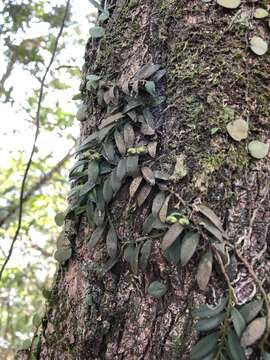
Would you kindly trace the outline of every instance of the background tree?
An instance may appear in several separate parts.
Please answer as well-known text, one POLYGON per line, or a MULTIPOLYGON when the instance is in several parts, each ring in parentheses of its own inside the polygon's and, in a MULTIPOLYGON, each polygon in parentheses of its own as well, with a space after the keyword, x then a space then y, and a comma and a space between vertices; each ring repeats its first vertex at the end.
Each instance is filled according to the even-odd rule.
MULTIPOLYGON (((269 54, 267 48, 269 29, 266 21, 257 16, 254 2, 228 1, 152 1, 111 1, 106 2, 106 10, 97 3, 100 13, 99 24, 91 30, 92 37, 87 44, 82 86, 83 102, 79 118, 83 120, 79 161, 70 173, 72 184, 69 209, 66 215, 65 236, 58 245, 57 259, 61 262, 49 299, 47 312, 42 324, 40 349, 32 343, 32 347, 41 359, 188 359, 217 358, 241 358, 260 359, 263 350, 265 358, 269 349, 269 260, 267 256, 269 177, 267 160, 269 129, 266 125, 269 117, 269 95, 267 83, 269 79, 269 54), (212 318, 204 319, 196 326, 205 342, 196 347, 197 333, 194 327, 194 308, 205 302, 216 304, 221 300, 217 309, 200 309, 198 315, 207 310, 212 318), (255 320, 247 317, 241 305, 247 303, 256 310, 255 320)), ((255 4, 267 10, 268 3, 261 1, 255 4)))
MULTIPOLYGON (((55 214, 66 208, 65 194, 68 190, 67 177, 68 162, 73 151, 78 126, 74 120, 78 101, 71 100, 78 90, 80 78, 80 64, 85 44, 84 29, 88 30, 92 8, 88 1, 78 0, 75 8, 71 8, 57 51, 57 56, 46 79, 44 95, 41 107, 40 124, 40 133, 31 167, 26 182, 21 230, 11 258, 0 282, 0 359, 13 359, 17 348, 21 348, 24 340, 33 335, 32 315, 36 309, 41 309, 44 302, 42 290, 51 283, 55 267, 53 256, 56 241, 59 237, 59 228, 54 221, 55 214)), ((1 33, 0 46, 2 52, 0 78, 0 108, 3 121, 0 136, 1 141, 0 210, 0 269, 5 260, 18 223, 19 195, 22 180, 34 136, 35 119, 41 79, 51 56, 56 38, 63 20, 66 1, 32 1, 10 0, 0 4, 1 33)))

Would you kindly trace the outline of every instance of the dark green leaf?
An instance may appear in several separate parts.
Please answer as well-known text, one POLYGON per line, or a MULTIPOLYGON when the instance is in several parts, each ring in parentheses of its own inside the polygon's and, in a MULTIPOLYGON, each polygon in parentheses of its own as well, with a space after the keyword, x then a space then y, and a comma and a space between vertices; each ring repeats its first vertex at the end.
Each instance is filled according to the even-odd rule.
POLYGON ((109 17, 109 11, 105 9, 104 9, 100 15, 99 16, 99 21, 103 22, 104 21, 108 19, 109 17))
POLYGON ((127 147, 133 147, 135 139, 135 134, 132 126, 128 121, 124 126, 124 140, 127 147))
POLYGON ((202 205, 197 205, 196 207, 199 212, 210 220, 216 228, 217 227, 221 232, 225 231, 223 229, 222 223, 215 213, 209 208, 207 206, 200 204, 202 205))
MULTIPOLYGON (((103 28, 99 26, 95 26, 91 28, 90 28, 89 32, 92 38, 100 38, 104 36, 105 35, 105 31, 104 28, 103 28)), ((92 1, 94 0, 90 0, 92 1)))
POLYGON ((155 298, 162 298, 160 297, 164 296, 168 289, 167 290, 167 285, 159 281, 153 281, 148 288, 148 294, 155 298))
POLYGON ((181 248, 181 265, 184 266, 187 264, 192 257, 195 252, 197 247, 199 243, 199 239, 200 237, 199 233, 190 231, 187 233, 186 233, 182 241, 181 248))
POLYGON ((114 267, 119 260, 118 258, 110 258, 104 265, 102 268, 101 274, 101 278, 102 277, 109 271, 114 267))
POLYGON ((88 245, 90 249, 94 248, 99 241, 103 238, 103 234, 105 229, 105 226, 100 226, 102 227, 97 227, 93 232, 89 240, 88 245))
POLYGON ((149 234, 153 229, 153 225, 155 218, 153 215, 154 214, 150 214, 145 220, 143 224, 143 227, 142 228, 144 233, 149 234))
POLYGON ((57 249, 54 255, 54 257, 58 262, 62 264, 64 263, 71 257, 72 253, 72 249, 69 247, 65 247, 57 249))
POLYGON ((199 223, 202 226, 212 235, 217 239, 222 242, 223 238, 223 234, 220 231, 220 230, 215 227, 211 222, 206 219, 200 218, 199 223))
POLYGON ((149 259, 151 254, 152 246, 152 240, 147 240, 143 245, 141 249, 141 254, 139 262, 141 267, 142 271, 145 271, 147 267, 149 259))
POLYGON ((154 173, 155 178, 159 180, 168 181, 170 179, 170 175, 166 173, 159 171, 155 170, 154 173))
POLYGON ((113 190, 111 184, 111 180, 112 179, 108 178, 104 181, 103 188, 103 195, 104 201, 108 204, 111 200, 113 197, 113 190))
POLYGON ((179 263, 180 259, 181 240, 180 237, 179 239, 178 237, 169 248, 165 250, 163 254, 167 260, 177 265, 179 263))
POLYGON ((155 129, 150 126, 147 124, 143 123, 140 128, 140 132, 144 135, 149 136, 155 135, 155 129))
POLYGON ((129 189, 130 198, 132 198, 134 196, 138 189, 143 179, 141 176, 138 176, 134 178, 131 183, 129 189))
POLYGON ((91 184, 96 184, 97 179, 99 174, 99 165, 98 161, 90 161, 88 165, 88 182, 91 184))
POLYGON ((146 184, 140 189, 140 190, 137 197, 137 203, 139 207, 143 204, 151 192, 152 188, 150 185, 146 184))
POLYGON ((171 225, 169 229, 164 236, 162 241, 161 246, 162 250, 164 251, 169 248, 183 231, 184 229, 184 227, 178 223, 171 225))
POLYGON ((124 254, 124 258, 130 265, 132 271, 136 276, 138 272, 139 253, 140 249, 140 247, 135 247, 132 245, 130 245, 126 247, 124 254))
POLYGON ((108 126, 106 126, 106 127, 102 129, 97 132, 98 136, 98 139, 99 143, 103 143, 102 142, 110 132, 115 126, 113 123, 112 125, 108 126))
POLYGON ((106 160, 111 161, 109 162, 114 162, 115 155, 115 151, 113 143, 111 141, 107 141, 103 143, 103 148, 106 160))
POLYGON ((143 116, 146 122, 151 128, 155 128, 155 126, 152 114, 149 108, 144 108, 143 112, 143 116))
POLYGON ((42 319, 42 318, 39 314, 35 313, 33 316, 32 320, 32 324, 37 328, 41 325, 42 319))
POLYGON ((163 192, 159 192, 155 197, 152 204, 152 212, 153 216, 157 217, 163 204, 164 204, 165 198, 165 193, 163 192))
POLYGON ((124 114, 120 112, 115 114, 114 114, 107 117, 103 119, 100 126, 99 127, 100 129, 108 126, 109 125, 116 123, 117 121, 126 116, 124 115, 126 114, 124 114))
POLYGON ((26 350, 30 349, 32 342, 32 340, 31 339, 28 339, 24 340, 22 345, 20 349, 22 350, 26 350))
POLYGON ((118 150, 121 155, 124 156, 126 152, 126 148, 125 143, 123 137, 119 131, 117 130, 115 130, 114 135, 115 142, 118 150))
POLYGON ((105 211, 100 210, 97 206, 96 209, 94 211, 94 221, 97 226, 99 226, 103 225, 105 218, 105 211))
POLYGON ((106 239, 106 243, 108 255, 112 258, 115 258, 117 255, 117 245, 118 239, 117 234, 112 223, 110 223, 109 231, 108 231, 106 239))
POLYGON ((78 152, 84 151, 91 148, 92 147, 94 147, 97 143, 98 136, 98 132, 94 132, 85 139, 80 145, 77 151, 78 152))
POLYGON ((121 187, 122 183, 121 185, 121 180, 119 180, 118 176, 117 178, 116 170, 112 171, 110 178, 111 183, 111 187, 114 193, 117 193, 121 187))
POLYGON ((231 313, 233 323, 234 327, 235 330, 238 337, 240 337, 242 333, 246 326, 246 323, 243 317, 239 311, 235 308, 232 308, 231 313))
POLYGON ((262 310, 263 304, 263 300, 255 300, 253 301, 248 303, 242 306, 239 310, 239 311, 247 323, 248 323, 254 319, 260 312, 262 310))
POLYGON ((263 358, 263 360, 270 360, 270 353, 269 353, 265 351, 262 352, 263 358))
POLYGON ((169 202, 171 197, 171 194, 169 194, 166 198, 161 208, 159 213, 159 217, 162 222, 165 222, 167 217, 168 209, 169 202))
POLYGON ((203 332, 204 331, 208 331, 214 329, 220 325, 223 321, 225 317, 225 313, 221 313, 211 317, 211 318, 202 319, 197 322, 195 326, 196 330, 199 331, 203 332))
POLYGON ((157 65, 150 64, 146 64, 135 74, 134 79, 135 80, 142 80, 147 79, 153 75, 160 69, 160 65, 156 64, 157 65))
POLYGON ((230 358, 230 360, 244 360, 246 359, 244 351, 245 350, 241 347, 239 339, 236 334, 231 328, 228 332, 228 339, 227 344, 228 344, 227 348, 230 358))
POLYGON ((205 290, 206 289, 209 282, 212 271, 213 256, 211 251, 206 251, 208 252, 204 253, 200 260, 198 268, 196 277, 198 285, 201 290, 205 290))
POLYGON ((88 221, 88 223, 91 227, 93 230, 95 226, 94 217, 94 207, 92 201, 88 200, 86 207, 86 213, 88 221))
POLYGON ((145 88, 148 93, 153 96, 156 96, 155 89, 155 82, 153 81, 146 81, 145 86, 145 88))
POLYGON ((129 112, 134 109, 142 105, 143 105, 143 101, 139 98, 134 98, 130 97, 128 102, 125 106, 123 110, 124 115, 125 114, 128 112, 129 112))
POLYGON ((226 296, 225 298, 221 298, 221 299, 218 304, 214 307, 207 305, 203 305, 197 309, 193 310, 192 314, 194 317, 203 318, 209 318, 216 315, 221 313, 225 308, 228 302, 228 298, 226 296))
POLYGON ((153 172, 149 167, 145 166, 141 168, 141 171, 144 178, 151 186, 155 185, 155 177, 153 172))
POLYGON ((162 69, 158 71, 153 75, 152 80, 156 83, 166 74, 166 70, 164 69, 162 69))
POLYGON ((198 341, 196 345, 192 348, 190 356, 191 356, 191 360, 200 360, 215 350, 216 348, 219 337, 219 333, 212 333, 198 341))
POLYGON ((166 99, 166 97, 164 96, 158 96, 154 97, 152 102, 151 104, 153 107, 158 106, 163 103, 166 99))
POLYGON ((121 159, 118 163, 116 170, 116 175, 121 182, 127 174, 127 162, 126 158, 122 158, 124 159, 121 159))
POLYGON ((65 218, 65 213, 61 212, 57 214, 56 214, 55 218, 55 222, 57 226, 62 226, 64 224, 65 218))
POLYGON ((138 168, 139 156, 135 155, 137 156, 128 156, 126 159, 126 165, 127 175, 134 176, 135 176, 138 170, 138 168))

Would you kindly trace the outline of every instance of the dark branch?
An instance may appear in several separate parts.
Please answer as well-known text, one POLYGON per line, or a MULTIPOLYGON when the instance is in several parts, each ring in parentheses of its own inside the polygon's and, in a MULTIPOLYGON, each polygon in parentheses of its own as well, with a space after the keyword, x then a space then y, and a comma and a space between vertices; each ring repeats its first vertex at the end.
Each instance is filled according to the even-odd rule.
POLYGON ((7 264, 11 257, 13 251, 14 245, 18 237, 21 228, 23 209, 23 205, 24 191, 28 173, 32 163, 33 156, 35 152, 36 144, 39 133, 40 125, 40 114, 41 106, 45 84, 46 77, 53 63, 57 50, 59 41, 62 34, 69 11, 70 0, 67 0, 64 17, 58 34, 56 38, 54 47, 50 61, 45 71, 41 84, 36 115, 35 120, 36 125, 36 129, 35 133, 34 140, 30 156, 26 167, 21 186, 19 205, 18 225, 14 236, 12 240, 11 245, 9 249, 8 254, 1 268, 0 273, 0 280, 2 279, 2 275, 5 268, 7 264))

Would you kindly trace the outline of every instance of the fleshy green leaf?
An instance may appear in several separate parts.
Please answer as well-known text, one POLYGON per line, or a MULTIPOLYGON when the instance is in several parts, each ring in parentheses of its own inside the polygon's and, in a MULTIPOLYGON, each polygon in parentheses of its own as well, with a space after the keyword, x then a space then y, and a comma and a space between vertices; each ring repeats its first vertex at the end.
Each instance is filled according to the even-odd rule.
POLYGON ((145 88, 148 93, 153 96, 156 96, 155 89, 155 82, 153 81, 146 81, 145 86, 145 88))
POLYGON ((207 251, 201 258, 199 264, 196 277, 198 285, 201 290, 205 290, 206 289, 209 282, 212 271, 213 256, 211 251, 207 251))
POLYGON ((143 204, 150 194, 152 190, 152 188, 149 184, 145 184, 140 190, 137 196, 137 203, 139 207, 143 204))
POLYGON ((101 14, 100 14, 98 19, 102 22, 108 19, 109 17, 109 11, 105 9, 104 9, 101 14))
POLYGON ((221 313, 211 317, 212 318, 203 319, 199 320, 196 324, 195 327, 197 331, 208 331, 214 329, 220 325, 223 321, 225 317, 225 313, 221 313))
POLYGON ((134 178, 130 185, 129 190, 130 198, 132 198, 134 196, 138 189, 143 179, 142 176, 138 176, 134 178))
POLYGON ((206 356, 215 350, 216 348, 219 337, 219 333, 213 333, 209 335, 205 337, 204 337, 192 348, 190 356, 191 360, 201 360, 206 356))
POLYGON ((221 221, 213 211, 214 210, 212 210, 206 206, 201 204, 196 206, 196 209, 210 221, 211 221, 213 225, 214 225, 222 232, 223 230, 222 223, 221 221))
POLYGON ((257 318, 250 323, 244 331, 241 338, 241 344, 243 347, 247 347, 252 345, 260 339, 263 335, 265 331, 266 327, 266 318, 264 317, 259 317, 261 318, 257 318))
POLYGON ((90 161, 88 165, 88 180, 90 184, 95 184, 97 180, 99 173, 99 165, 98 161, 90 161))
POLYGON ((134 80, 142 80, 147 79, 153 75, 160 69, 160 65, 145 64, 136 74, 135 73, 134 80))
POLYGON ((262 310, 263 304, 263 300, 255 300, 253 301, 248 303, 242 306, 239 310, 239 311, 247 323, 248 323, 254 319, 260 312, 262 310))
POLYGON ((231 313, 233 323, 234 327, 235 330, 238 337, 240 337, 242 333, 246 326, 246 323, 243 317, 239 311, 235 308, 232 308, 231 313))
POLYGON ((227 347, 229 354, 231 360, 244 360, 246 359, 244 351, 245 350, 241 347, 239 339, 236 334, 231 328, 228 332, 228 339, 227 343, 228 345, 227 347))
POLYGON ((218 314, 222 312, 225 308, 228 302, 228 298, 226 297, 224 298, 222 298, 218 304, 214 307, 207 305, 203 305, 197 309, 193 310, 192 314, 193 314, 194 317, 203 318, 209 318, 218 314))
POLYGON ((136 175, 138 170, 139 156, 135 155, 137 156, 128 156, 126 159, 126 167, 127 175, 134 176, 136 175))
POLYGON ((104 181, 103 188, 103 195, 104 201, 108 204, 111 200, 113 197, 113 190, 111 185, 111 181, 110 178, 108 178, 104 181))
POLYGON ((126 247, 124 254, 124 258, 130 265, 132 272, 136 275, 138 274, 138 270, 139 258, 140 247, 135 247, 132 245, 130 245, 126 247))
POLYGON ((195 252, 198 245, 200 236, 198 232, 196 232, 188 231, 183 238, 181 246, 181 265, 184 266, 187 264, 192 257, 195 252))
POLYGON ((42 319, 42 318, 39 314, 35 313, 33 316, 32 320, 32 324, 37 328, 41 325, 42 319))
POLYGON ((105 31, 104 28, 103 28, 99 26, 95 26, 91 28, 90 28, 89 32, 92 38, 100 38, 104 36, 105 35, 105 31))
POLYGON ((155 197, 152 204, 152 212, 153 216, 157 217, 163 204, 165 200, 165 193, 161 191, 155 197))
POLYGON ((163 238, 161 245, 162 250, 164 251, 169 248, 183 231, 184 229, 184 227, 178 223, 174 224, 173 224, 166 233, 163 238))
POLYGON ((61 212, 57 214, 56 214, 55 218, 55 222, 57 226, 62 226, 64 224, 65 218, 65 213, 61 212))
POLYGON ((181 248, 181 239, 179 238, 178 237, 169 248, 165 250, 163 254, 168 261, 171 262, 176 265, 178 264, 180 260, 181 248))
POLYGON ((90 249, 94 248, 99 241, 103 238, 103 235, 105 228, 104 226, 100 226, 102 227, 97 227, 93 232, 89 240, 88 245, 90 249))
POLYGON ((118 239, 117 234, 112 223, 110 223, 109 231, 108 231, 106 239, 106 243, 108 255, 112 258, 115 258, 117 255, 117 245, 118 239))
POLYGON ((141 168, 142 174, 146 181, 152 186, 155 184, 155 177, 153 172, 149 167, 145 166, 141 168))
POLYGON ((135 134, 132 126, 128 121, 124 126, 124 140, 127 147, 133 147, 135 139, 135 134))
POLYGON ((152 247, 152 240, 147 240, 143 245, 141 249, 141 254, 139 262, 140 264, 141 269, 144 271, 146 270, 151 253, 152 247))
POLYGON ((126 158, 122 158, 124 159, 121 159, 118 163, 116 170, 116 175, 121 182, 127 174, 127 162, 126 158))
POLYGON ((62 264, 64 263, 71 257, 72 253, 72 249, 69 247, 65 247, 57 249, 54 255, 54 257, 58 262, 62 264))
POLYGON ((153 281, 148 288, 148 294, 155 298, 160 298, 165 295, 165 294, 167 291, 167 286, 163 283, 159 281, 153 281))

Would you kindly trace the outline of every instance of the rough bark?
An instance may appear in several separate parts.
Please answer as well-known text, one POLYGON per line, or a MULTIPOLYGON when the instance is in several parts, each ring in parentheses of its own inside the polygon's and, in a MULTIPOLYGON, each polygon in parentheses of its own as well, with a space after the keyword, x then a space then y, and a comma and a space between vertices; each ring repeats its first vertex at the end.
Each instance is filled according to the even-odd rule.
MULTIPOLYGON (((253 267, 269 292, 269 260, 266 256, 267 238, 269 242, 269 170, 267 160, 254 161, 247 153, 245 141, 237 143, 228 137, 225 126, 231 116, 226 107, 234 109, 235 114, 248 120, 250 125, 250 137, 266 141, 269 137, 269 129, 266 125, 269 120, 269 55, 259 58, 250 53, 247 42, 252 34, 259 31, 267 38, 264 25, 249 18, 246 25, 240 23, 235 11, 227 11, 211 2, 176 0, 110 0, 108 4, 110 11, 110 18, 106 24, 106 36, 99 42, 89 40, 86 51, 84 73, 98 73, 108 80, 123 80, 131 78, 142 65, 148 63, 159 63, 167 70, 166 81, 162 81, 158 92, 167 97, 166 104, 154 112, 155 121, 159 126, 159 167, 170 171, 174 166, 177 155, 184 155, 189 174, 181 180, 171 182, 170 186, 187 203, 202 201, 217 213, 222 220, 232 243, 238 242, 242 253, 253 267), (217 134, 211 135, 211 128, 219 128, 217 134)), ((73 254, 69 261, 59 269, 55 286, 53 302, 50 303, 43 329, 40 359, 188 359, 191 347, 197 338, 191 313, 193 307, 206 301, 212 303, 226 291, 226 286, 217 266, 206 291, 198 290, 195 277, 199 256, 195 256, 187 267, 181 268, 169 264, 161 254, 159 238, 155 240, 154 250, 147 271, 134 276, 125 262, 121 261, 101 279, 98 275, 98 268, 107 260, 103 243, 94 250, 88 250, 86 239, 91 230, 83 217, 72 243, 73 254), (158 278, 163 279, 169 286, 169 292, 161 299, 154 299, 147 294, 148 283, 158 278)), ((114 221, 117 221, 118 230, 122 238, 134 238, 140 234, 143 219, 149 210, 150 203, 146 202, 141 211, 130 205, 127 184, 116 201, 112 204, 114 221)), ((238 259, 236 265, 237 277, 234 284, 239 302, 252 298, 258 290, 243 264, 238 259)), ((98 109, 82 127, 81 140, 93 131, 101 116, 98 109)), ((252 3, 241 6, 241 12, 252 10, 252 3)), ((255 359, 259 356, 254 352, 251 359, 255 359)), ((82 84, 83 94, 88 97, 82 84)))

